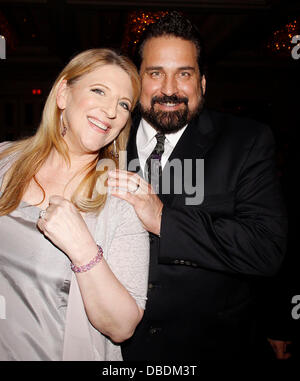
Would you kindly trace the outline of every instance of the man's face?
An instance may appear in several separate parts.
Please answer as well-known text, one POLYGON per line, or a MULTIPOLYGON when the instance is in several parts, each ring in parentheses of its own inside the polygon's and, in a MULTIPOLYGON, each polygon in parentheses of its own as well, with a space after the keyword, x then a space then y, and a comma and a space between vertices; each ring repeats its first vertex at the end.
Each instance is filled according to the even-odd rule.
POLYGON ((142 82, 142 91, 140 99, 140 103, 142 115, 155 129, 163 133, 171 133, 179 130, 183 127, 200 111, 203 105, 206 81, 203 75, 200 79, 200 74, 197 59, 197 49, 193 42, 170 36, 152 38, 146 42, 143 51, 143 58, 140 71, 142 82))

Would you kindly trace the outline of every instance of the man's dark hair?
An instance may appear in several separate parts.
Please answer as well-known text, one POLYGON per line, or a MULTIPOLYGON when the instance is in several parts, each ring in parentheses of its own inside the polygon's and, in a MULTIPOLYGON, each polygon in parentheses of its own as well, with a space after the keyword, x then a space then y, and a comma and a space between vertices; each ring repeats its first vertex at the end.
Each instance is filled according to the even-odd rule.
POLYGON ((204 63, 203 46, 201 40, 200 34, 198 28, 188 19, 178 12, 176 11, 171 11, 161 18, 156 22, 151 24, 146 28, 141 37, 135 51, 134 61, 139 70, 143 57, 143 51, 145 44, 149 39, 157 37, 168 36, 172 36, 184 39, 185 40, 193 42, 195 44, 197 51, 197 59, 199 68, 201 75, 204 73, 204 63))

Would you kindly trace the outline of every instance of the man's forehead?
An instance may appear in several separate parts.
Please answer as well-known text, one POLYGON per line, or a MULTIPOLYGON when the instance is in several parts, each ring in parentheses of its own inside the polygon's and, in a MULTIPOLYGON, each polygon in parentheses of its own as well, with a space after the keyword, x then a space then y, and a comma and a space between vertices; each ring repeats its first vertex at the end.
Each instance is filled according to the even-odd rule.
POLYGON ((197 68, 197 50, 195 44, 191 41, 182 39, 177 37, 170 36, 165 36, 163 37, 158 37, 152 38, 147 41, 144 46, 143 53, 142 66, 164 67, 190 67, 197 68))

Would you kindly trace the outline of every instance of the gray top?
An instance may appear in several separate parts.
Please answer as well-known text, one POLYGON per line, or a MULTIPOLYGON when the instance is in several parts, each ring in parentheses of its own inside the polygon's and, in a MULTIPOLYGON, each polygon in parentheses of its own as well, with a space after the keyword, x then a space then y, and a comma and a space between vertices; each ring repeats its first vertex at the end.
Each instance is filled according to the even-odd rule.
MULTIPOLYGON (((36 226, 40 209, 21 201, 18 208, 8 215, 0 217, 0 295, 5 302, 5 315, 0 313, 0 360, 122 360, 120 346, 114 344, 91 326, 86 316, 75 276, 71 271, 69 258, 38 231, 36 226)), ((145 309, 148 276, 149 244, 148 235, 142 227, 132 207, 127 203, 109 195, 106 204, 98 217, 91 213, 85 215, 85 220, 96 242, 102 245, 105 258, 115 275, 136 300, 138 305, 145 309)), ((0 184, 2 183, 3 175, 11 164, 12 160, 0 161, 0 184)), ((0 143, 0 152, 4 146, 0 143)))

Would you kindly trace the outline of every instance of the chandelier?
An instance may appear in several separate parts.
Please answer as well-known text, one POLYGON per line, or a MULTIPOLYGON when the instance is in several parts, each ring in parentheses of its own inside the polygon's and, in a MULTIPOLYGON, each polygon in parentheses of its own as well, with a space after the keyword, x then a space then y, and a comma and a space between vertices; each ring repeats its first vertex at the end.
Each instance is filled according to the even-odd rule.
POLYGON ((124 36, 122 44, 122 50, 129 55, 133 55, 137 44, 143 32, 147 26, 158 21, 162 17, 168 13, 167 11, 146 11, 140 10, 138 11, 133 11, 128 14, 126 23, 124 36))
POLYGON ((294 46, 292 39, 295 35, 299 34, 300 21, 299 19, 295 19, 288 23, 281 28, 273 32, 271 37, 267 43, 267 47, 269 50, 271 52, 282 56, 289 55, 294 46))

